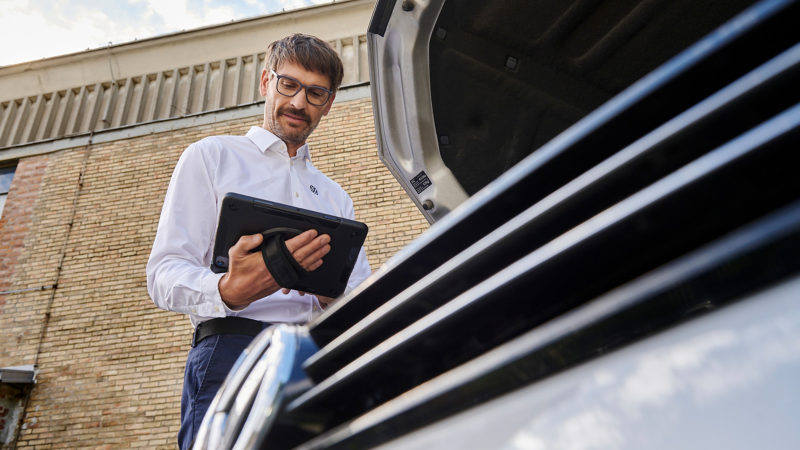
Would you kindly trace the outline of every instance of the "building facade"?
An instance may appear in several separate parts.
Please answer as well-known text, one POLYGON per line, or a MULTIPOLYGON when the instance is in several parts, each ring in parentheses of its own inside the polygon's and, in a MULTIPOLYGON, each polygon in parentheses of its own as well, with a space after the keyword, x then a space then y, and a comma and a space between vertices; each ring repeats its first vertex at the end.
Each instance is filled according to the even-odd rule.
POLYGON ((192 331, 187 317, 155 308, 146 291, 145 269, 169 179, 181 152, 191 143, 210 135, 241 135, 263 120, 263 101, 256 89, 267 43, 296 32, 314 34, 333 43, 345 63, 345 80, 331 111, 309 141, 313 164, 341 185, 353 198, 357 219, 367 223, 371 231, 365 246, 373 270, 429 226, 376 155, 364 35, 374 4, 373 0, 350 0, 276 14, 12 66, 0 68, 0 310, 0 448, 175 448, 184 364, 192 331), (35 376, 34 383, 25 382, 26 373, 35 376))

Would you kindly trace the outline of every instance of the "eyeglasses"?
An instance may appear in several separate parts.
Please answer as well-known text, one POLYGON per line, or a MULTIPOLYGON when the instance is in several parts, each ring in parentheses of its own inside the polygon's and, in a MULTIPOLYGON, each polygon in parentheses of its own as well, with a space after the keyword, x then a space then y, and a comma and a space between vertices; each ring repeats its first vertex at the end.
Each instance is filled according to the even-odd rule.
POLYGON ((319 86, 311 86, 303 84, 291 77, 277 74, 272 68, 270 72, 277 77, 276 89, 281 94, 285 96, 292 97, 296 95, 302 88, 305 88, 307 103, 317 106, 322 106, 326 104, 334 92, 319 86))

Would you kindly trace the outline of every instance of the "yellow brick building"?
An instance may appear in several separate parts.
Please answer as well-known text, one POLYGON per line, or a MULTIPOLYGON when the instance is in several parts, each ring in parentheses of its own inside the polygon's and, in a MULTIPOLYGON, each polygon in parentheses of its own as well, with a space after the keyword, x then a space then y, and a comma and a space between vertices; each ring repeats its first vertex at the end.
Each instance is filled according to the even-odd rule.
POLYGON ((169 179, 181 152, 191 143, 211 135, 241 135, 262 121, 263 103, 253 87, 266 44, 294 31, 315 34, 334 43, 346 65, 345 83, 331 111, 309 141, 314 165, 346 189, 354 201, 357 219, 370 225, 370 233, 365 246, 370 265, 375 269, 429 226, 377 156, 363 35, 374 3, 370 0, 352 0, 268 16, 34 62, 0 68, 0 173, 11 173, 0 222, 0 368, 5 368, 0 385, 0 416, 6 415, 0 427, 0 448, 36 449, 77 448, 175 448, 184 364, 192 331, 187 317, 155 308, 146 291, 145 269, 169 179), (13 379, 14 370, 35 371, 35 384, 13 379), (109 59, 120 69, 109 76, 109 59), (30 77, 38 77, 43 83, 30 83, 30 77))

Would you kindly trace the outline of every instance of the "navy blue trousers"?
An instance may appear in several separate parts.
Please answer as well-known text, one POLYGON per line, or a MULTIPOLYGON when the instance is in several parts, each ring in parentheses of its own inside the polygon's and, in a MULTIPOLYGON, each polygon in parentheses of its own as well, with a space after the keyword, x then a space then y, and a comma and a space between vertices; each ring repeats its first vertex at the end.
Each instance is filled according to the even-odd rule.
MULTIPOLYGON (((190 350, 186 364, 183 389, 181 399, 181 424, 178 436, 178 442, 180 450, 189 450, 210 404, 238 357, 254 338, 246 335, 232 335, 228 334, 207 337, 190 350)), ((265 323, 262 328, 267 328, 270 324, 265 323)))

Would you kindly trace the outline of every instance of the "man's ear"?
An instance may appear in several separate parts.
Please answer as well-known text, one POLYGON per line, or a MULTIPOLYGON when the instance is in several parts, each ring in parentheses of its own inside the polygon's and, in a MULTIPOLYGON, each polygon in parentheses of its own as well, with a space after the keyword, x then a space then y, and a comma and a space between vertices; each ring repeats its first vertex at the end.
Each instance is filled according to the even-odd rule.
POLYGON ((265 69, 263 70, 262 71, 261 78, 259 86, 259 90, 260 94, 262 97, 266 97, 267 91, 267 87, 269 83, 270 73, 265 69))
POLYGON ((329 112, 335 99, 336 95, 336 93, 332 94, 328 102, 325 107, 324 111, 323 112, 323 116, 326 116, 329 112))

